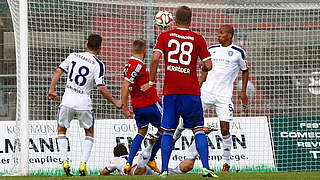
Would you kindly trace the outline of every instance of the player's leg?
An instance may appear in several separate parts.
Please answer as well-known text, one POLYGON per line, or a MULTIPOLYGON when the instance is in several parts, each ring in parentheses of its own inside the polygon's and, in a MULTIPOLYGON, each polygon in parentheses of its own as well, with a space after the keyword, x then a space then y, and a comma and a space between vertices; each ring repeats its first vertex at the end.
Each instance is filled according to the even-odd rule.
POLYGON ((59 149, 60 159, 62 162, 63 168, 66 176, 73 176, 73 174, 70 168, 69 162, 67 154, 68 144, 68 140, 66 136, 66 132, 68 127, 69 129, 71 119, 73 118, 74 112, 71 108, 66 107, 62 105, 59 107, 58 114, 58 133, 57 142, 59 149))
POLYGON ((161 155, 162 163, 161 176, 164 177, 168 176, 168 165, 171 154, 173 147, 173 134, 178 124, 178 116, 176 112, 176 101, 177 95, 165 95, 163 99, 163 118, 161 123, 161 127, 165 130, 162 136, 161 145, 161 155))
POLYGON ((198 154, 195 143, 193 142, 187 150, 186 153, 186 159, 180 163, 177 167, 173 169, 169 168, 169 174, 184 174, 192 170, 193 169, 196 158, 198 155, 198 154))
POLYGON ((163 109, 162 111, 162 105, 160 101, 159 101, 154 104, 154 105, 150 107, 150 116, 148 117, 149 121, 153 126, 158 128, 158 131, 156 135, 158 138, 156 142, 154 144, 151 153, 149 161, 147 165, 153 170, 158 173, 160 173, 160 171, 155 160, 155 157, 161 146, 161 142, 163 130, 161 127, 161 121, 163 109))
POLYGON ((174 133, 173 137, 174 139, 174 143, 180 138, 183 131, 185 130, 183 120, 181 117, 179 120, 179 124, 177 128, 174 133))
POLYGON ((94 141, 94 111, 92 110, 80 110, 82 111, 77 111, 79 118, 79 124, 81 128, 84 128, 85 132, 85 138, 83 144, 79 170, 80 176, 86 176, 87 174, 86 164, 90 157, 94 141))
POLYGON ((127 174, 131 169, 132 164, 133 160, 141 146, 141 144, 147 132, 147 128, 149 127, 145 126, 147 127, 139 128, 138 127, 138 132, 137 134, 133 140, 130 147, 128 159, 126 165, 124 169, 124 172, 127 174))
POLYGON ((200 96, 192 95, 180 95, 178 100, 179 106, 178 106, 184 121, 184 127, 187 128, 191 128, 195 136, 196 148, 200 156, 200 159, 202 163, 203 167, 203 176, 206 177, 217 177, 217 175, 209 168, 208 157, 208 143, 204 130, 203 131, 204 122, 202 106, 200 96))
POLYGON ((230 133, 230 121, 232 120, 233 116, 233 104, 231 100, 226 98, 219 97, 218 99, 217 97, 216 110, 217 114, 220 121, 220 125, 223 143, 223 156, 224 164, 222 170, 223 173, 228 173, 230 168, 230 161, 232 142, 232 136, 230 133))

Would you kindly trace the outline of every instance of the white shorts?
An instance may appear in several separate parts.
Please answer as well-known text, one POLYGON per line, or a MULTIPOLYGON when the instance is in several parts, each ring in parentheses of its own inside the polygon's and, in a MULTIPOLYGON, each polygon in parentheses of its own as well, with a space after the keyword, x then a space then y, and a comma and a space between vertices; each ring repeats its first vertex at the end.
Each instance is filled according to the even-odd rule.
POLYGON ((92 110, 76 110, 72 108, 67 107, 62 105, 60 105, 58 112, 58 124, 63 127, 68 128, 70 127, 70 123, 72 119, 74 119, 75 114, 78 118, 80 127, 86 129, 87 129, 91 128, 94 124, 94 111, 92 110))
POLYGON ((231 98, 228 98, 220 96, 210 94, 202 91, 201 93, 201 97, 203 110, 204 111, 212 107, 214 107, 218 117, 220 121, 230 122, 233 118, 233 114, 234 106, 232 101, 231 98))

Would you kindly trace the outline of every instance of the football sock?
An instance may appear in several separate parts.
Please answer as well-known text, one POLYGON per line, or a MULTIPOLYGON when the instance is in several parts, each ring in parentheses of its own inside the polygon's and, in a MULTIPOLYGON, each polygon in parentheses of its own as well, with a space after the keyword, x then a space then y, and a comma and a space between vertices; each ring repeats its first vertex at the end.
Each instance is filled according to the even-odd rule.
POLYGON ((175 130, 173 138, 177 140, 178 139, 179 139, 181 135, 185 128, 184 129, 184 125, 183 121, 180 121, 180 122, 176 130, 175 130))
POLYGON ((204 168, 211 169, 209 168, 208 159, 208 144, 206 136, 203 130, 201 130, 196 132, 195 131, 195 136, 196 148, 200 156, 200 159, 202 163, 203 167, 204 168))
POLYGON ((150 145, 145 149, 144 150, 140 156, 137 163, 137 167, 140 168, 145 168, 150 158, 151 152, 154 146, 155 145, 150 145))
POLYGON ((136 154, 140 148, 142 142, 144 138, 144 136, 138 133, 135 137, 133 141, 132 142, 129 153, 129 156, 127 162, 128 163, 131 165, 132 165, 132 162, 134 158, 136 155, 136 154))
POLYGON ((61 161, 67 160, 67 148, 68 142, 67 138, 65 134, 58 134, 57 141, 59 149, 61 161))
POLYGON ((162 167, 161 172, 168 171, 168 165, 171 154, 173 147, 173 134, 169 132, 164 132, 162 136, 161 145, 161 149, 162 167))
POLYGON ((230 164, 231 149, 232 143, 232 137, 230 134, 226 136, 222 136, 223 142, 223 159, 225 163, 230 164))
POLYGON ((90 156, 94 141, 94 138, 89 136, 86 136, 83 144, 83 150, 81 158, 81 162, 87 162, 90 156))
POLYGON ((151 161, 155 160, 155 157, 157 153, 161 146, 161 144, 162 134, 160 132, 156 133, 160 136, 159 138, 155 143, 152 149, 150 159, 149 161, 151 161))

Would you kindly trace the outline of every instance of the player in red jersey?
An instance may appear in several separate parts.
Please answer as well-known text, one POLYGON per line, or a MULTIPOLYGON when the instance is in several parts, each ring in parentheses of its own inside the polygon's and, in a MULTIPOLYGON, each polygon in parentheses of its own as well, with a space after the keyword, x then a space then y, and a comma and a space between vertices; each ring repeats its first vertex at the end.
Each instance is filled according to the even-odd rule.
MULTIPOLYGON (((164 98, 163 97, 164 111, 161 127, 165 130, 162 137, 161 151, 162 159, 162 164, 161 177, 168 177, 168 165, 173 146, 173 134, 178 125, 180 115, 183 119, 185 128, 192 129, 195 135, 196 147, 200 157, 203 167, 203 171, 202 172, 204 177, 218 177, 209 167, 208 162, 208 143, 203 128, 204 123, 202 105, 200 97, 200 88, 196 71, 198 57, 203 61, 202 71, 206 72, 211 70, 212 66, 210 54, 207 49, 207 46, 204 37, 190 30, 191 19, 192 13, 190 8, 186 6, 182 6, 177 9, 175 20, 177 28, 160 34, 155 45, 153 57, 150 69, 150 82, 151 86, 155 82, 157 70, 161 56, 164 55, 165 65, 165 75, 163 92, 164 98)), ((142 87, 143 91, 148 88, 147 85, 142 87)))
MULTIPOLYGON (((146 53, 146 41, 142 39, 138 39, 133 42, 133 55, 130 59, 125 66, 124 73, 124 80, 122 85, 121 94, 124 114, 126 118, 132 118, 131 112, 129 111, 128 102, 128 97, 129 91, 131 96, 131 102, 135 116, 136 123, 138 128, 138 133, 135 137, 131 144, 129 156, 124 170, 125 173, 129 172, 131 168, 132 162, 137 152, 140 148, 142 142, 147 132, 149 123, 158 128, 159 129, 158 133, 160 137, 162 135, 160 131, 162 112, 162 105, 157 94, 156 87, 152 86, 145 92, 140 90, 140 87, 144 84, 149 82, 149 73, 146 66, 143 61, 146 53)), ((161 137, 153 147, 148 165, 156 171, 160 171, 157 167, 154 158, 161 145, 161 137)))

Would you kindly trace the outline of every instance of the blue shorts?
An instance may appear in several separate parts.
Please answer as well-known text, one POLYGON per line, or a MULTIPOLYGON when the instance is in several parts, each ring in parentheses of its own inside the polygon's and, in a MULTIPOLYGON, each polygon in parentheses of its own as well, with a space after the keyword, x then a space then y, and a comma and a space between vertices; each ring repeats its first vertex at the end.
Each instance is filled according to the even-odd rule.
POLYGON ((162 111, 162 105, 160 101, 159 101, 154 104, 150 106, 142 108, 134 108, 133 111, 135 115, 136 124, 138 128, 142 128, 146 127, 150 122, 153 126, 158 127, 162 126, 161 125, 162 111))
POLYGON ((165 95, 163 101, 163 118, 160 126, 166 130, 175 130, 177 127, 179 123, 179 119, 180 115, 183 119, 184 125, 185 128, 189 128, 191 129, 199 127, 203 127, 204 123, 202 104, 201 101, 200 96, 194 95, 176 94, 174 94, 170 95, 165 95))

